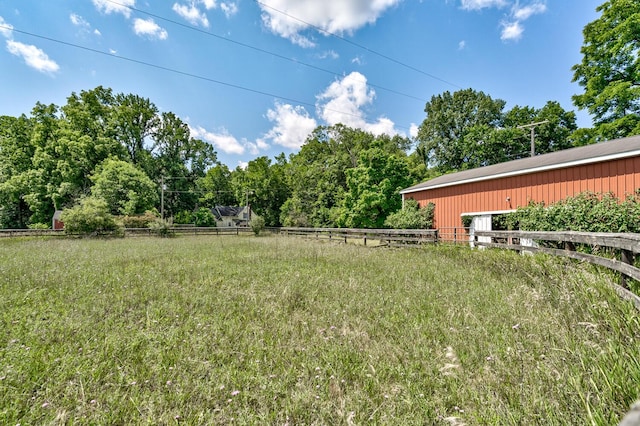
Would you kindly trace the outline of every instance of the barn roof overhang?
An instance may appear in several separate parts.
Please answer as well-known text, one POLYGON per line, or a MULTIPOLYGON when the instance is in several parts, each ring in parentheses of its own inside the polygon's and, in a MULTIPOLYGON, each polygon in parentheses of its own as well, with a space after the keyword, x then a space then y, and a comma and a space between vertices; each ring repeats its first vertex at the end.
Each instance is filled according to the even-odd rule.
POLYGON ((512 161, 444 175, 402 190, 400 194, 407 194, 422 191, 514 176, 536 173, 545 171, 632 157, 640 156, 640 135, 579 147, 512 161))

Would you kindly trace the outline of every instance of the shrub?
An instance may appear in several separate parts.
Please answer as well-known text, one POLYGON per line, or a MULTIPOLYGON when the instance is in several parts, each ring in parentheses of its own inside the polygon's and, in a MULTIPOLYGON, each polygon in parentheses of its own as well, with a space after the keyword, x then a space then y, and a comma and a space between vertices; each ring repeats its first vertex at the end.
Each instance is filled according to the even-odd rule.
POLYGON ((130 215, 118 217, 121 221, 125 228, 147 228, 149 224, 156 220, 158 218, 158 214, 154 212, 150 211, 146 211, 143 215, 130 215))
POLYGON ((195 226, 202 227, 216 227, 216 221, 215 217, 211 211, 211 210, 205 207, 200 207, 192 216, 195 226))
POLYGON ((258 236, 260 233, 265 227, 265 219, 260 216, 254 215, 254 216, 249 223, 249 225, 256 236, 258 236))
POLYGON ((532 202, 525 207, 520 207, 515 212, 508 215, 507 222, 510 229, 519 229, 527 231, 565 231, 604 232, 625 232, 636 233, 640 232, 640 194, 637 190, 635 194, 627 196, 625 200, 621 201, 611 193, 599 194, 588 191, 547 206, 543 203, 532 202))
POLYGON ((173 227, 173 223, 172 219, 163 219, 158 217, 153 221, 148 224, 148 228, 150 228, 153 232, 159 236, 163 237, 167 237, 171 236, 171 228, 173 227))
POLYGON ((412 199, 410 199, 405 201, 404 207, 400 210, 389 215, 384 222, 385 226, 396 229, 431 229, 433 225, 435 204, 430 202, 422 208, 420 208, 418 202, 412 199))
POLYGON ((65 233, 71 234, 90 235, 115 234, 121 234, 121 229, 114 217, 110 212, 106 201, 100 198, 92 197, 87 197, 82 199, 74 207, 63 210, 61 218, 65 225, 65 233))
POLYGON ((177 224, 193 224, 194 220, 193 215, 191 211, 184 210, 177 213, 175 215, 173 219, 173 222, 177 224))
POLYGON ((41 230, 50 229, 50 225, 45 223, 35 223, 27 225, 28 229, 41 230))

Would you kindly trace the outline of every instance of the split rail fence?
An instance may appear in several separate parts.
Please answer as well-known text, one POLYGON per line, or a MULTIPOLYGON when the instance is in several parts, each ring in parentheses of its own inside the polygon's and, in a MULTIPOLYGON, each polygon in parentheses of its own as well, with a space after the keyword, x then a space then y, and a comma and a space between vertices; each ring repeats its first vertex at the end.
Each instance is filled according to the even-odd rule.
POLYGON ((622 233, 598 233, 569 231, 557 232, 522 231, 479 231, 474 232, 473 242, 475 246, 515 250, 521 252, 540 252, 584 261, 619 272, 621 277, 620 285, 615 287, 616 292, 623 298, 632 301, 636 307, 640 310, 640 297, 629 290, 628 279, 640 280, 640 268, 635 266, 635 260, 640 250, 640 234, 622 233))

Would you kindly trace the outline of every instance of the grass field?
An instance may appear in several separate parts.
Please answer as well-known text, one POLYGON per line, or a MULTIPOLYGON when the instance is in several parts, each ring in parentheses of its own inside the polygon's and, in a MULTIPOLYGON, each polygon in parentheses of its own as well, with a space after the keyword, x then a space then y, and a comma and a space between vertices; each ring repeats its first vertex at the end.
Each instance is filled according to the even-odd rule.
POLYGON ((341 425, 388 424, 406 425, 615 424, 640 395, 640 318, 631 305, 619 300, 606 284, 613 277, 590 266, 542 256, 520 256, 512 252, 478 251, 446 246, 405 249, 372 248, 273 236, 269 237, 196 237, 95 240, 0 239, 0 424, 208 424, 341 425))

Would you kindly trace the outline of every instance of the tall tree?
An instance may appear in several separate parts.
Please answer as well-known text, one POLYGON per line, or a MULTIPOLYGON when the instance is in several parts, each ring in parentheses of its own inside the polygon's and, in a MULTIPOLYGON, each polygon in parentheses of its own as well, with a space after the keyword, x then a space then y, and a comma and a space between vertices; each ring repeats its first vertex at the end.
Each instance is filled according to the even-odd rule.
POLYGON ((92 195, 106 201, 110 214, 123 215, 133 215, 143 213, 154 208, 158 200, 158 186, 145 173, 129 162, 111 158, 106 160, 97 167, 95 173, 90 177, 94 184, 91 190, 92 195))
POLYGON ((636 0, 608 0, 596 9, 601 15, 598 19, 586 25, 583 31, 584 41, 581 51, 583 56, 582 62, 573 67, 574 75, 573 80, 584 88, 584 93, 573 96, 574 104, 581 109, 587 109, 594 117, 595 139, 611 139, 640 133, 640 3, 636 0))
POLYGON ((227 166, 218 162, 216 165, 207 170, 205 176, 197 181, 198 192, 200 195, 200 204, 207 207, 212 208, 216 206, 234 206, 239 204, 232 189, 231 176, 231 172, 227 166))
POLYGON ((424 157, 424 162, 442 171, 457 170, 467 168, 467 147, 464 139, 471 129, 478 126, 485 126, 489 128, 495 128, 501 125, 503 116, 502 112, 506 102, 500 99, 493 99, 487 94, 470 89, 466 89, 451 93, 447 91, 440 95, 434 95, 425 107, 426 117, 420 126, 418 132, 419 150, 424 157))
POLYGON ((388 215, 398 210, 402 203, 399 191, 411 184, 408 168, 405 159, 390 155, 376 147, 361 152, 357 167, 347 170, 347 191, 343 201, 337 223, 341 227, 366 228, 382 228, 388 215))

